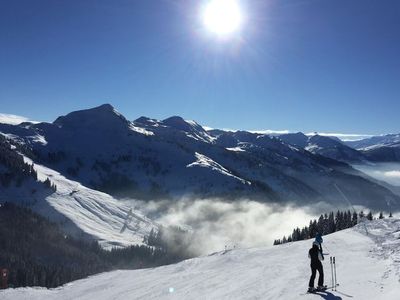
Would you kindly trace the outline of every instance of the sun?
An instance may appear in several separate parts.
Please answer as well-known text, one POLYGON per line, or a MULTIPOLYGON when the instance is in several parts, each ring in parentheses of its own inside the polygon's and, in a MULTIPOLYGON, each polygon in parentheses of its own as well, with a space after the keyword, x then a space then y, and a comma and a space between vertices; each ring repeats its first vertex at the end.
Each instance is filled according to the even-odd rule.
POLYGON ((237 0, 208 0, 205 5, 202 12, 202 20, 204 25, 207 30, 215 34, 220 36, 224 36, 229 35, 237 31, 241 28, 243 21, 243 17, 242 10, 237 0))

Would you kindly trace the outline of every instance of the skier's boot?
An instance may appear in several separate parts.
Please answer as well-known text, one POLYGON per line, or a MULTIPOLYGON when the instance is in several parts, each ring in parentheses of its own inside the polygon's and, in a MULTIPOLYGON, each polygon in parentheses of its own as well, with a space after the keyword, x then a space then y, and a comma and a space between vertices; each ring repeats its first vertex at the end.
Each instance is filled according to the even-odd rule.
POLYGON ((327 286, 325 285, 323 286, 318 286, 317 289, 319 291, 323 291, 327 289, 327 286))
POLYGON ((316 291, 317 290, 313 287, 309 287, 307 292, 310 293, 312 293, 316 291))

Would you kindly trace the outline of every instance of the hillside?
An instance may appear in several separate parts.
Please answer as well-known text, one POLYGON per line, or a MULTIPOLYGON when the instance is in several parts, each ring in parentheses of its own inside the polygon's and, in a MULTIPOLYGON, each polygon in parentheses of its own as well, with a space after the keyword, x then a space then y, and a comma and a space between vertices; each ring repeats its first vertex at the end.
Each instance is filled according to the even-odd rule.
MULTIPOLYGON (((51 290, 34 288, 12 289, 1 291, 0 298, 17 300, 29 298, 33 300, 60 299, 205 299, 333 299, 398 299, 398 291, 400 275, 400 219, 384 219, 360 224, 353 228, 335 233, 324 237, 325 252, 329 251, 337 260, 337 280, 340 285, 335 292, 330 290, 320 296, 305 294, 310 273, 307 253, 311 244, 310 240, 263 248, 245 249, 238 249, 184 261, 178 264, 149 269, 129 271, 117 271, 105 273, 71 283, 60 288, 51 290)), ((329 264, 327 259, 324 263, 327 285, 331 278, 329 264)))
POLYGON ((75 238, 65 233, 56 224, 26 208, 8 202, 0 205, 0 269, 5 268, 9 270, 8 285, 14 287, 36 286, 49 287, 56 287, 71 281, 79 279, 102 272, 118 269, 134 269, 146 267, 152 267, 179 261, 184 258, 177 253, 173 254, 160 247, 150 247, 145 245, 122 248, 114 248, 110 251, 102 249, 97 241, 87 241, 75 238))
POLYGON ((10 203, 0 204, 0 267, 10 269, 9 284, 15 286, 28 286, 37 285, 41 286, 54 287, 72 280, 78 279, 107 270, 111 270, 111 265, 100 256, 100 252, 99 245, 95 243, 86 243, 72 238, 61 231, 55 224, 25 208, 19 207, 10 203))
POLYGON ((98 240, 103 247, 141 245, 145 236, 148 236, 152 229, 157 231, 158 225, 130 206, 126 205, 109 195, 86 187, 76 181, 70 180, 56 171, 34 162, 19 152, 28 152, 23 148, 0 135, 0 204, 6 201, 26 206, 30 208, 60 225, 67 232, 75 236, 98 240))

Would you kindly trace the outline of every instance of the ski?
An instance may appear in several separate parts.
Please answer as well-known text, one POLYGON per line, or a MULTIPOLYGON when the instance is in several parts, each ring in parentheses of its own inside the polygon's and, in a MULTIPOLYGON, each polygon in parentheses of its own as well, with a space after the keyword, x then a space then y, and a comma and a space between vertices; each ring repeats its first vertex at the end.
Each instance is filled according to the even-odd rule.
POLYGON ((340 285, 338 284, 336 284, 332 286, 329 286, 325 289, 330 289, 335 288, 340 285))
POLYGON ((318 294, 318 292, 323 292, 321 293, 327 292, 327 290, 335 288, 340 285, 338 284, 334 285, 336 286, 329 286, 325 287, 322 289, 318 289, 316 288, 312 291, 308 291, 305 293, 299 294, 301 295, 314 294, 318 294))

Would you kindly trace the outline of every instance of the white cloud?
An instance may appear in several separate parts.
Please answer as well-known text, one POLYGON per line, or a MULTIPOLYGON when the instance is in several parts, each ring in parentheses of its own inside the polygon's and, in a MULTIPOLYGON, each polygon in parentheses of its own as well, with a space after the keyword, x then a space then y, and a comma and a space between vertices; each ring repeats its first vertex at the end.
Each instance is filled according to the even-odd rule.
POLYGON ((248 132, 262 134, 272 135, 287 134, 291 132, 288 130, 251 130, 248 132))
POLYGON ((400 178, 400 171, 394 170, 395 171, 390 171, 384 172, 384 175, 388 177, 399 178, 400 178))
MULTIPOLYGON (((308 132, 310 133, 305 133, 305 135, 310 136, 312 136, 316 134, 323 136, 332 137, 336 137, 342 140, 343 141, 354 141, 372 137, 375 135, 363 134, 357 134, 337 133, 315 132, 308 132)), ((248 132, 260 134, 273 135, 278 135, 285 134, 294 133, 294 131, 287 130, 277 130, 265 129, 262 129, 258 130, 248 130, 248 132)), ((236 132, 240 130, 228 128, 224 128, 220 130, 231 132, 236 132)), ((203 126, 204 129, 208 131, 211 130, 216 129, 208 126, 203 126)))
POLYGON ((311 133, 306 133, 307 136, 312 136, 317 134, 321 136, 334 137, 336 137, 344 141, 354 141, 363 139, 368 138, 373 136, 374 135, 362 134, 351 134, 337 133, 333 133, 315 132, 309 132, 311 133))
POLYGON ((16 115, 0 113, 0 123, 15 125, 17 125, 23 122, 28 122, 37 123, 36 121, 32 121, 25 117, 16 115))
POLYGON ((371 165, 352 165, 357 169, 369 175, 370 176, 396 186, 400 186, 400 163, 378 163, 371 165))
MULTIPOLYGON (((291 132, 288 130, 271 130, 267 129, 259 130, 251 130, 237 129, 227 128, 223 128, 219 130, 222 130, 228 132, 247 131, 251 133, 263 134, 272 135, 287 134, 291 132)), ((201 126, 207 131, 213 130, 216 129, 208 126, 201 126)))

